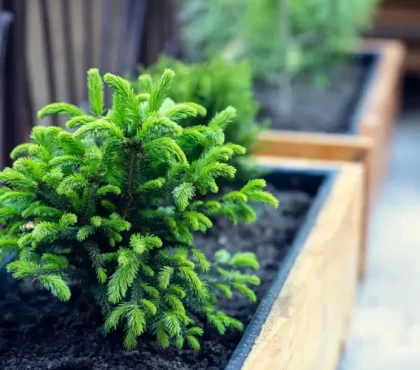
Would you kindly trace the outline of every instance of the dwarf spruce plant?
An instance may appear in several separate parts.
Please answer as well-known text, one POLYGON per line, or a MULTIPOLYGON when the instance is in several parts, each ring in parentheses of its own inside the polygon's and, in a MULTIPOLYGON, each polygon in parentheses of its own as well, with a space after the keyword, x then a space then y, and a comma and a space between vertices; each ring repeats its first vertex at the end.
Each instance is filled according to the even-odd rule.
MULTIPOLYGON (((160 76, 166 68, 175 71, 174 81, 168 94, 171 99, 177 102, 189 101, 200 104, 206 109, 206 115, 189 116, 180 123, 183 127, 207 125, 216 114, 227 106, 242 107, 226 128, 225 133, 226 141, 241 145, 246 149, 247 154, 234 158, 231 162, 237 169, 236 180, 243 181, 260 173, 260 169, 250 160, 249 152, 256 142, 258 136, 268 123, 257 123, 257 114, 259 106, 253 96, 253 81, 250 66, 246 61, 235 63, 228 63, 220 57, 216 57, 207 62, 191 64, 164 56, 162 56, 155 65, 148 68, 146 72, 153 76, 160 76)), ((136 91, 141 92, 148 88, 142 84, 142 77, 135 83, 136 91)))
POLYGON ((6 269, 17 279, 29 278, 37 282, 62 301, 70 300, 72 287, 79 287, 84 295, 99 305, 105 317, 104 330, 109 332, 121 327, 125 332, 125 348, 135 348, 139 336, 146 332, 153 334, 162 348, 174 344, 181 349, 186 344, 198 351, 203 329, 194 321, 201 316, 222 335, 229 329, 242 329, 242 323, 218 310, 218 300, 222 294, 230 298, 235 291, 253 301, 257 299, 251 287, 259 284, 258 277, 248 272, 259 268, 255 255, 245 252, 232 255, 225 250, 218 251, 210 258, 194 246, 194 233, 211 229, 213 217, 227 217, 233 221, 253 222, 256 216, 250 204, 261 201, 277 207, 277 199, 263 190, 266 182, 258 179, 249 181, 241 188, 218 196, 218 179, 235 177, 236 169, 227 162, 233 157, 244 153, 244 148, 236 144, 224 143, 224 130, 235 117, 235 110, 229 107, 216 114, 208 124, 183 128, 180 121, 205 113, 205 109, 197 104, 188 102, 176 104, 167 97, 174 74, 168 69, 154 82, 148 74, 141 77, 147 91, 136 95, 129 81, 109 73, 102 78, 95 68, 88 72, 90 115, 75 106, 63 103, 50 104, 39 112, 39 118, 54 114, 69 116, 67 126, 71 132, 58 127, 34 127, 30 143, 20 145, 12 152, 13 166, 1 172, 0 219, 3 227, 0 233, 0 258, 15 256, 6 269), (113 104, 110 110, 104 110, 103 81, 113 90, 113 104), (192 159, 186 153, 185 148, 200 147, 200 154, 192 159))

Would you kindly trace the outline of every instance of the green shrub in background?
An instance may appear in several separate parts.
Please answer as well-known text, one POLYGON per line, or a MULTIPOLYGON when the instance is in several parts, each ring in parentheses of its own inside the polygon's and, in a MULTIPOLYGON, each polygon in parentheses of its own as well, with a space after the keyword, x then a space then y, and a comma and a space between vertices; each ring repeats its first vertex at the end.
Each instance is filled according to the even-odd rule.
POLYGON ((207 60, 217 53, 222 54, 229 60, 249 59, 255 77, 270 78, 283 72, 295 74, 305 70, 315 70, 323 68, 337 57, 352 49, 357 41, 361 31, 369 25, 377 0, 242 0, 216 0, 212 1, 190 0, 183 0, 180 13, 182 32, 187 53, 193 60, 207 60))
MULTIPOLYGON (((237 63, 228 63, 220 57, 214 58, 208 62, 191 64, 162 56, 157 63, 146 71, 153 76, 160 75, 165 69, 169 68, 175 71, 174 82, 168 94, 170 98, 179 103, 189 101, 202 105, 208 112, 203 116, 189 116, 180 123, 185 127, 207 125, 212 117, 227 106, 241 107, 226 129, 225 133, 226 141, 241 145, 249 152, 255 143, 259 134, 268 124, 256 124, 256 117, 259 107, 253 96, 253 84, 251 71, 248 63, 244 61, 237 63)), ((236 157, 230 162, 239 169, 235 180, 244 181, 262 172, 250 160, 249 155, 236 157)), ((142 92, 144 88, 139 80, 135 85, 137 91, 142 92)))
POLYGON ((239 253, 232 255, 221 249, 210 261, 194 244, 194 232, 203 232, 212 227, 211 217, 228 217, 234 224, 239 220, 249 223, 257 218, 249 203, 267 203, 277 207, 278 201, 269 193, 264 191, 265 180, 251 180, 241 188, 217 196, 219 179, 235 177, 236 168, 227 163, 231 158, 244 153, 245 149, 239 145, 225 142, 224 131, 235 116, 235 110, 229 107, 215 114, 205 125, 184 127, 179 123, 206 113, 199 104, 185 102, 178 104, 167 98, 173 79, 173 71, 166 70, 154 81, 147 75, 141 76, 144 92, 136 95, 129 81, 108 73, 103 79, 114 91, 112 109, 106 112, 103 101, 103 81, 96 69, 88 72, 89 103, 91 114, 86 114, 75 106, 63 103, 50 104, 39 112, 40 118, 53 114, 61 114, 70 118, 66 125, 75 131, 71 133, 59 127, 34 127, 30 143, 20 145, 13 152, 14 164, 0 173, 0 223, 0 260, 14 253, 14 261, 7 263, 7 270, 17 279, 29 278, 37 282, 62 301, 69 301, 74 285, 100 306, 105 317, 104 329, 107 333, 122 326, 125 332, 125 348, 135 348, 138 337, 147 332, 152 333, 163 348, 173 343, 180 349, 186 343, 195 350, 199 349, 198 337, 203 334, 203 329, 195 324, 194 317, 201 316, 222 335, 229 329, 242 329, 242 324, 216 308, 221 294, 230 298, 233 290, 241 293, 251 301, 257 300, 251 286, 259 284, 259 279, 254 275, 244 273, 244 269, 258 269, 258 263, 253 253, 239 253), (194 159, 187 154, 193 147, 194 159))
POLYGON ((357 47, 361 32, 370 26, 371 21, 378 2, 378 0, 294 0, 290 2, 290 13, 292 21, 291 26, 292 42, 294 38, 300 53, 300 69, 305 70, 324 69, 329 65, 342 58, 357 47))
MULTIPOLYGON (((248 0, 216 0, 212 1, 192 0, 181 0, 179 8, 179 17, 181 25, 181 35, 184 47, 189 61, 196 63, 212 59, 216 55, 220 54, 227 49, 238 39, 243 25, 244 15, 247 9, 248 0)), ((239 53, 234 46, 232 50, 235 56, 239 53)))

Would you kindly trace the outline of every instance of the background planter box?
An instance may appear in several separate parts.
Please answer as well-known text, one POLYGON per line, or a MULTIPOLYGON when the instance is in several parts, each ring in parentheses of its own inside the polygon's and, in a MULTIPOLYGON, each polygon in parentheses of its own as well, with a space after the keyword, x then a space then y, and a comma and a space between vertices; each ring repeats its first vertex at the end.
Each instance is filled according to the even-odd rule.
POLYGON ((335 370, 347 329, 358 280, 358 266, 361 237, 363 198, 363 169, 358 165, 344 165, 335 170, 315 168, 307 169, 300 163, 297 168, 293 163, 272 160, 260 162, 271 167, 280 166, 313 178, 313 183, 321 182, 314 202, 270 289, 266 294, 231 359, 226 369, 257 369, 308 370, 312 369, 335 370))
POLYGON ((363 251, 361 255, 360 268, 361 277, 364 275, 366 263, 367 235, 368 231, 370 209, 379 193, 382 180, 387 170, 391 139, 394 125, 400 106, 400 86, 405 54, 405 48, 400 42, 389 40, 365 40, 363 48, 368 51, 371 59, 371 70, 363 91, 351 120, 350 131, 345 134, 308 133, 274 130, 269 130, 261 134, 255 151, 256 155, 296 158, 304 158, 337 162, 360 162, 366 167, 364 190, 365 195, 364 220, 363 251))
POLYGON ((367 179, 369 190, 369 204, 373 202, 387 167, 390 141, 393 125, 400 106, 400 78, 404 60, 405 50, 402 44, 396 41, 376 40, 365 40, 363 48, 365 62, 370 64, 369 76, 366 81, 355 110, 351 119, 350 129, 348 133, 342 134, 306 133, 276 130, 269 130, 261 134, 256 149, 255 154, 259 155, 319 159, 325 160, 363 162, 366 166, 368 175, 367 179))

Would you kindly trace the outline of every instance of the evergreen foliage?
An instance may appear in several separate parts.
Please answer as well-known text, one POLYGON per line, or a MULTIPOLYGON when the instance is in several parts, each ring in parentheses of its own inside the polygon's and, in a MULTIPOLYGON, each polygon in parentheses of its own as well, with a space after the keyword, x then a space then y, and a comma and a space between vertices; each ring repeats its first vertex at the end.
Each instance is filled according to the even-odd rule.
POLYGON ((283 72, 294 74, 306 70, 312 71, 323 67, 350 50, 358 40, 360 32, 369 25, 378 0, 239 0, 217 0, 213 1, 191 0, 183 0, 180 13, 180 19, 182 26, 182 34, 188 56, 195 61, 206 60, 221 52, 228 60, 249 59, 254 73, 257 77, 268 78, 283 72), (287 14, 281 14, 281 2, 287 2, 287 14), (285 38, 281 33, 286 30, 281 27, 287 17, 288 28, 285 38), (285 63, 280 62, 285 58, 285 63))
MULTIPOLYGON (((226 141, 238 144, 244 147, 249 154, 259 134, 268 123, 256 123, 256 118, 259 107, 253 96, 253 84, 251 71, 248 63, 244 61, 237 63, 228 63, 219 57, 214 58, 209 62, 193 64, 188 64, 178 60, 162 56, 155 65, 151 66, 146 72, 153 76, 158 76, 166 69, 172 69, 175 73, 174 81, 168 96, 176 102, 190 101, 203 106, 206 110, 206 114, 186 117, 180 123, 183 127, 200 126, 206 125, 211 122, 211 118, 215 116, 227 106, 241 107, 224 131, 226 141)), ((251 161, 248 155, 234 157, 231 162, 238 170, 235 180, 244 181, 254 176, 260 175, 260 171, 251 161)), ((135 85, 137 91, 144 92, 148 87, 143 85, 142 77, 135 85)))
POLYGON ((205 109, 195 103, 175 103, 167 98, 175 73, 166 69, 156 81, 146 74, 141 77, 148 91, 137 95, 129 82, 109 73, 102 78, 95 68, 88 72, 90 115, 72 105, 55 102, 39 111, 39 118, 61 113, 69 118, 67 126, 75 131, 71 133, 59 127, 34 127, 30 143, 19 145, 12 153, 13 167, 0 172, 0 220, 3 226, 0 232, 0 260, 14 254, 14 259, 7 264, 7 270, 17 279, 29 278, 37 282, 62 301, 70 300, 72 287, 77 286, 96 300, 105 317, 104 330, 109 332, 121 326, 125 330, 125 348, 135 348, 139 336, 146 332, 152 333, 162 348, 174 343, 179 349, 186 345, 198 351, 203 328, 196 325, 194 317, 203 317, 223 335, 228 329, 242 329, 242 324, 216 308, 220 295, 231 297, 234 290, 252 301, 256 299, 252 287, 259 284, 259 279, 250 272, 259 268, 255 255, 248 253, 229 254, 226 250, 218 251, 211 260, 194 246, 194 232, 204 232, 210 228, 214 217, 227 217, 233 221, 253 222, 256 217, 251 206, 255 201, 277 206, 277 200, 265 190, 264 180, 251 180, 241 188, 223 195, 217 195, 219 179, 235 177, 236 168, 226 162, 236 155, 244 154, 245 149, 239 145, 225 142, 223 132, 235 115, 235 109, 229 107, 215 115, 210 124, 183 128, 182 120, 205 113, 205 109), (109 111, 104 110, 103 81, 113 90, 113 104, 109 111), (196 146, 201 153, 192 159, 185 150, 196 146))

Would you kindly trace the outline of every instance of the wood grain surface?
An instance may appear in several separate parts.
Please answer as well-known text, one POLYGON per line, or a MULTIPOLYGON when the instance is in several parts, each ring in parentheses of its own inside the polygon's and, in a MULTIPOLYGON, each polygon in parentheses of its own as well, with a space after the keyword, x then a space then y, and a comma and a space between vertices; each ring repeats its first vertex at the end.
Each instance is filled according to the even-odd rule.
MULTIPOLYGON (((272 308, 270 313, 243 367, 244 370, 314 370, 335 370, 338 361, 347 329, 358 282, 358 266, 362 234, 363 184, 363 169, 361 165, 336 163, 339 172, 331 192, 284 285, 272 308)), ((276 162, 282 166, 305 167, 305 161, 280 160, 259 158, 260 163, 272 165, 276 162)), ((322 163, 317 163, 315 167, 322 168, 322 163)))

